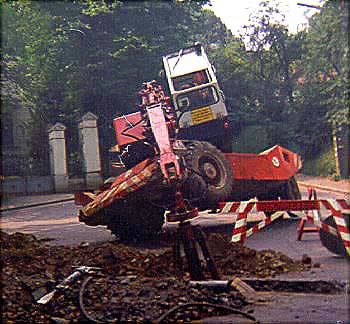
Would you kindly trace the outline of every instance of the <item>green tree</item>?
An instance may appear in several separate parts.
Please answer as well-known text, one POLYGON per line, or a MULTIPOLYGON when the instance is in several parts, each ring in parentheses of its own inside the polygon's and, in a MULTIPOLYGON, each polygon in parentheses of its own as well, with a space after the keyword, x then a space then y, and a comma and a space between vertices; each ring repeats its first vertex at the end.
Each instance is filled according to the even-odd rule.
POLYGON ((257 11, 251 15, 248 26, 244 26, 240 39, 233 39, 216 57, 219 72, 223 77, 223 87, 228 98, 228 102, 234 110, 233 114, 236 124, 240 130, 249 125, 258 125, 266 134, 264 142, 256 142, 256 150, 260 150, 267 146, 278 143, 294 149, 299 149, 292 145, 290 140, 294 134, 293 122, 296 118, 294 87, 293 64, 300 56, 300 43, 298 38, 289 34, 284 22, 284 17, 279 10, 277 4, 267 1, 262 1, 257 11))
MULTIPOLYGON (((303 44, 303 54, 300 61, 300 69, 305 80, 300 87, 300 125, 308 124, 312 140, 305 144, 309 157, 332 148, 332 136, 337 135, 343 169, 343 176, 349 176, 348 159, 349 100, 349 42, 348 37, 349 3, 345 1, 327 1, 318 13, 310 18, 310 25, 303 44)), ((306 132, 300 129, 301 134, 306 132)))
MULTIPOLYGON (((71 139, 68 146, 71 155, 75 155, 78 148, 78 140, 76 125, 80 117, 87 111, 91 111, 99 117, 100 124, 101 146, 103 150, 103 161, 107 160, 108 149, 114 143, 114 133, 112 129, 112 119, 118 114, 137 110, 138 99, 137 92, 143 81, 157 78, 162 66, 161 56, 198 40, 203 41, 205 45, 220 46, 225 43, 229 34, 221 21, 212 14, 201 7, 209 1, 150 1, 136 2, 132 1, 40 2, 8 2, 3 5, 4 29, 3 53, 7 61, 5 75, 7 89, 7 102, 16 102, 22 106, 26 104, 32 113, 32 129, 34 138, 46 138, 46 124, 61 122, 67 126, 67 137, 71 139)), ((48 152, 33 152, 43 149, 34 144, 31 155, 42 161, 48 152)))
POLYGON ((320 104, 327 107, 327 112, 325 116, 333 128, 340 129, 349 125, 348 113, 349 101, 349 46, 348 33, 349 11, 349 3, 342 1, 327 1, 320 12, 310 19, 310 27, 304 43, 305 50, 305 54, 302 58, 302 66, 305 76, 305 86, 306 92, 308 87, 318 87, 317 95, 321 95, 320 104))
POLYGON ((57 72, 58 58, 60 54, 60 38, 55 36, 55 29, 50 15, 40 9, 39 4, 24 1, 22 2, 6 2, 1 5, 2 17, 2 38, 3 68, 2 80, 5 91, 3 92, 4 98, 3 113, 10 116, 16 114, 18 106, 26 107, 30 112, 31 120, 27 127, 27 131, 33 139, 31 143, 36 143, 29 146, 28 157, 34 160, 34 165, 41 169, 47 167, 47 134, 42 125, 49 123, 48 113, 48 100, 54 91, 50 88, 50 84, 55 83, 55 89, 60 88, 57 79, 57 72), (41 139, 42 145, 37 145, 37 138, 41 139))
MULTIPOLYGON (((104 160, 107 160, 108 149, 114 142, 114 133, 112 129, 112 120, 118 114, 136 111, 138 102, 137 93, 142 83, 147 80, 157 79, 162 68, 162 55, 191 44, 196 41, 202 41, 207 46, 217 47, 223 45, 230 34, 219 19, 210 12, 201 8, 206 1, 199 2, 187 1, 183 2, 169 1, 147 1, 141 2, 123 1, 108 12, 101 11, 97 14, 83 14, 80 18, 81 27, 78 32, 70 33, 66 46, 66 56, 68 61, 67 52, 71 57, 71 61, 66 70, 70 72, 70 87, 66 91, 63 105, 68 107, 79 106, 81 114, 87 111, 92 111, 99 117, 100 123, 101 145, 103 152, 104 160)), ((50 8, 53 15, 62 14, 62 9, 50 8)))

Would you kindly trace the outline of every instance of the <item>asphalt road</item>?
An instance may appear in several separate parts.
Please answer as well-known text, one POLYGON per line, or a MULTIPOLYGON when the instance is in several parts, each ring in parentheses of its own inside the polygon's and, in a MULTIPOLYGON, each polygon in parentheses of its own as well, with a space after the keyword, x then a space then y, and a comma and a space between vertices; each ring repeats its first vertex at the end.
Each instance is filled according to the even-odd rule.
POLYGON ((94 242, 111 240, 115 237, 103 226, 91 227, 79 222, 77 216, 78 207, 71 201, 69 202, 63 202, 52 205, 47 205, 4 212, 2 212, 1 223, 1 228, 8 232, 20 232, 33 234, 39 238, 48 238, 52 239, 51 244, 64 245, 76 245, 85 242, 94 242))
MULTIPOLYGON (((83 242, 100 242, 114 240, 115 236, 103 226, 91 227, 79 222, 77 218, 78 207, 71 202, 62 202, 56 204, 3 212, 1 219, 1 228, 8 232, 20 232, 33 234, 39 238, 50 238, 53 245, 77 245, 83 242)), ((272 249, 279 251, 293 258, 300 260, 304 254, 310 255, 315 263, 321 263, 321 267, 303 275, 311 279, 318 278, 327 280, 331 278, 335 280, 347 280, 349 275, 349 267, 345 259, 335 256, 321 245, 318 233, 305 233, 301 242, 296 240, 298 220, 284 220, 276 222, 247 239, 245 245, 257 250, 272 249)), ((204 212, 192 223, 201 225, 207 232, 216 231, 231 233, 233 228, 232 223, 235 219, 235 215, 227 215, 209 214, 204 212)), ((343 194, 318 191, 318 198, 323 199, 328 198, 337 199, 344 198, 343 194)), ((256 213, 251 216, 255 220, 265 217, 263 213, 256 213)), ((303 199, 307 198, 306 190, 301 186, 303 199)), ((174 226, 170 225, 164 230, 173 230, 174 226)), ((313 226, 308 224, 305 226, 313 226)))
MULTIPOLYGON (((90 227, 78 221, 77 216, 78 206, 75 206, 74 203, 69 201, 55 204, 2 212, 1 215, 1 228, 6 231, 11 232, 20 232, 33 234, 39 238, 49 238, 53 239, 51 244, 64 245, 75 245, 84 242, 94 242, 110 240, 115 238, 104 226, 90 227)), ((193 222, 204 227, 216 227, 219 225, 230 225, 234 219, 232 216, 221 216, 214 214, 202 213, 200 217, 193 222)), ((344 198, 342 194, 318 191, 318 198, 322 199, 327 198, 331 198, 335 199, 344 198)), ((303 199, 307 199, 307 194, 305 189, 301 187, 303 199)), ((262 212, 261 215, 254 215, 255 218, 263 217, 262 212)), ((229 231, 231 227, 227 227, 229 231)))
MULTIPOLYGON (((301 259, 304 254, 310 256, 313 264, 320 264, 316 267, 312 267, 310 271, 300 273, 286 274, 276 277, 275 279, 297 280, 301 279, 305 280, 348 281, 350 272, 349 261, 344 258, 336 256, 323 247, 317 233, 305 233, 302 241, 296 241, 296 233, 299 220, 282 220, 271 225, 247 239, 246 246, 259 250, 269 249, 278 250, 295 259, 301 259)), ((1 219, 1 228, 6 231, 11 232, 19 231, 25 233, 31 233, 40 238, 53 238, 50 244, 65 245, 73 245, 85 242, 93 242, 113 240, 114 236, 104 227, 90 227, 78 222, 77 215, 78 207, 71 202, 64 202, 56 204, 3 212, 1 219)), ((349 323, 350 318, 349 311, 349 293, 331 295, 273 293, 269 302, 254 306, 252 310, 255 317, 264 324, 273 322, 280 323, 286 322, 291 323, 297 322, 302 323, 349 323)), ((232 231, 232 217, 204 213, 201 217, 197 218, 195 222, 200 224, 208 231, 225 231, 229 233, 232 231)), ((338 199, 345 198, 342 194, 318 191, 318 198, 322 199, 329 198, 338 199)), ((208 321, 212 323, 239 323, 239 318, 226 317, 208 321)), ((307 195, 305 189, 301 186, 303 198, 307 195)))

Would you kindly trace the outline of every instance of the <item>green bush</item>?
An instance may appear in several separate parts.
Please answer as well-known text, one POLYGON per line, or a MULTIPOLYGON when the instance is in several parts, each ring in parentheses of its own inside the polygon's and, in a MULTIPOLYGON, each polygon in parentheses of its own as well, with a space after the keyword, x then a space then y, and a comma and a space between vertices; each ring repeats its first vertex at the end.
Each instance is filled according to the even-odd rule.
POLYGON ((233 152, 248 153, 258 153, 262 151, 271 146, 269 136, 267 131, 265 127, 261 126, 251 125, 253 126, 248 126, 243 129, 242 130, 238 137, 234 139, 233 146, 233 152))
POLYGON ((314 159, 310 160, 304 161, 303 166, 301 172, 305 174, 317 176, 335 176, 336 172, 335 162, 333 148, 329 148, 325 151, 321 152, 321 154, 314 159))

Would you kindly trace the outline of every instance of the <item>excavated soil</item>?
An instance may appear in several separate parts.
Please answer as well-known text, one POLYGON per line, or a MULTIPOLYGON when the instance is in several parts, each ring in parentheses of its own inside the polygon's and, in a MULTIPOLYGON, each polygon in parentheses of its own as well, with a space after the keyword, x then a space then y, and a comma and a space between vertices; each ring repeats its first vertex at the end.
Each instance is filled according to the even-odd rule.
MULTIPOLYGON (((48 305, 42 306, 35 304, 35 300, 51 290, 64 278, 73 272, 72 266, 84 265, 102 268, 87 284, 83 297, 86 313, 94 319, 140 322, 155 320, 163 315, 166 322, 188 321, 216 315, 224 315, 230 313, 229 307, 240 309, 247 305, 245 298, 235 289, 215 291, 208 288, 189 287, 189 274, 185 271, 181 277, 175 277, 171 245, 155 248, 128 246, 117 241, 94 244, 84 244, 74 247, 50 246, 30 235, 15 233, 11 235, 1 232, 1 258, 2 276, 1 280, 2 304, 2 318, 5 322, 18 321, 48 323, 53 321, 62 323, 66 320, 80 321, 85 318, 79 307, 78 298, 83 279, 78 281, 48 305), (183 308, 169 312, 173 307, 184 304, 183 308), (208 303, 225 306, 211 306, 203 303, 208 303), (191 304, 191 309, 184 307, 191 304)), ((257 251, 231 244, 227 237, 216 234, 209 237, 209 247, 216 261, 219 270, 223 277, 228 279, 241 276, 267 277, 286 272, 307 270, 311 265, 306 261, 295 261, 280 253, 271 250, 265 251, 257 251)))

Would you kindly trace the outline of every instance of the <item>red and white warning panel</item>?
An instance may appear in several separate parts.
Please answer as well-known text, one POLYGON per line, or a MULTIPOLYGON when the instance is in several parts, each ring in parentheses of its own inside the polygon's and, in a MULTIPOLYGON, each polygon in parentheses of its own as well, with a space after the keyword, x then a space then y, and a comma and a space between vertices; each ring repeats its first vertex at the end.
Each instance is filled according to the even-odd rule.
POLYGON ((338 237, 344 246, 347 255, 350 256, 350 243, 349 224, 345 221, 344 214, 347 218, 350 208, 350 201, 345 199, 339 199, 335 200, 331 199, 311 199, 309 200, 289 200, 267 201, 255 201, 255 200, 240 202, 226 202, 220 203, 220 213, 238 213, 232 235, 232 241, 243 244, 246 238, 257 232, 281 216, 288 211, 315 211, 328 210, 333 218, 336 227, 333 227, 321 221, 318 213, 306 213, 300 218, 305 219, 324 231, 338 237), (247 219, 248 213, 257 212, 274 213, 247 230, 247 219))

